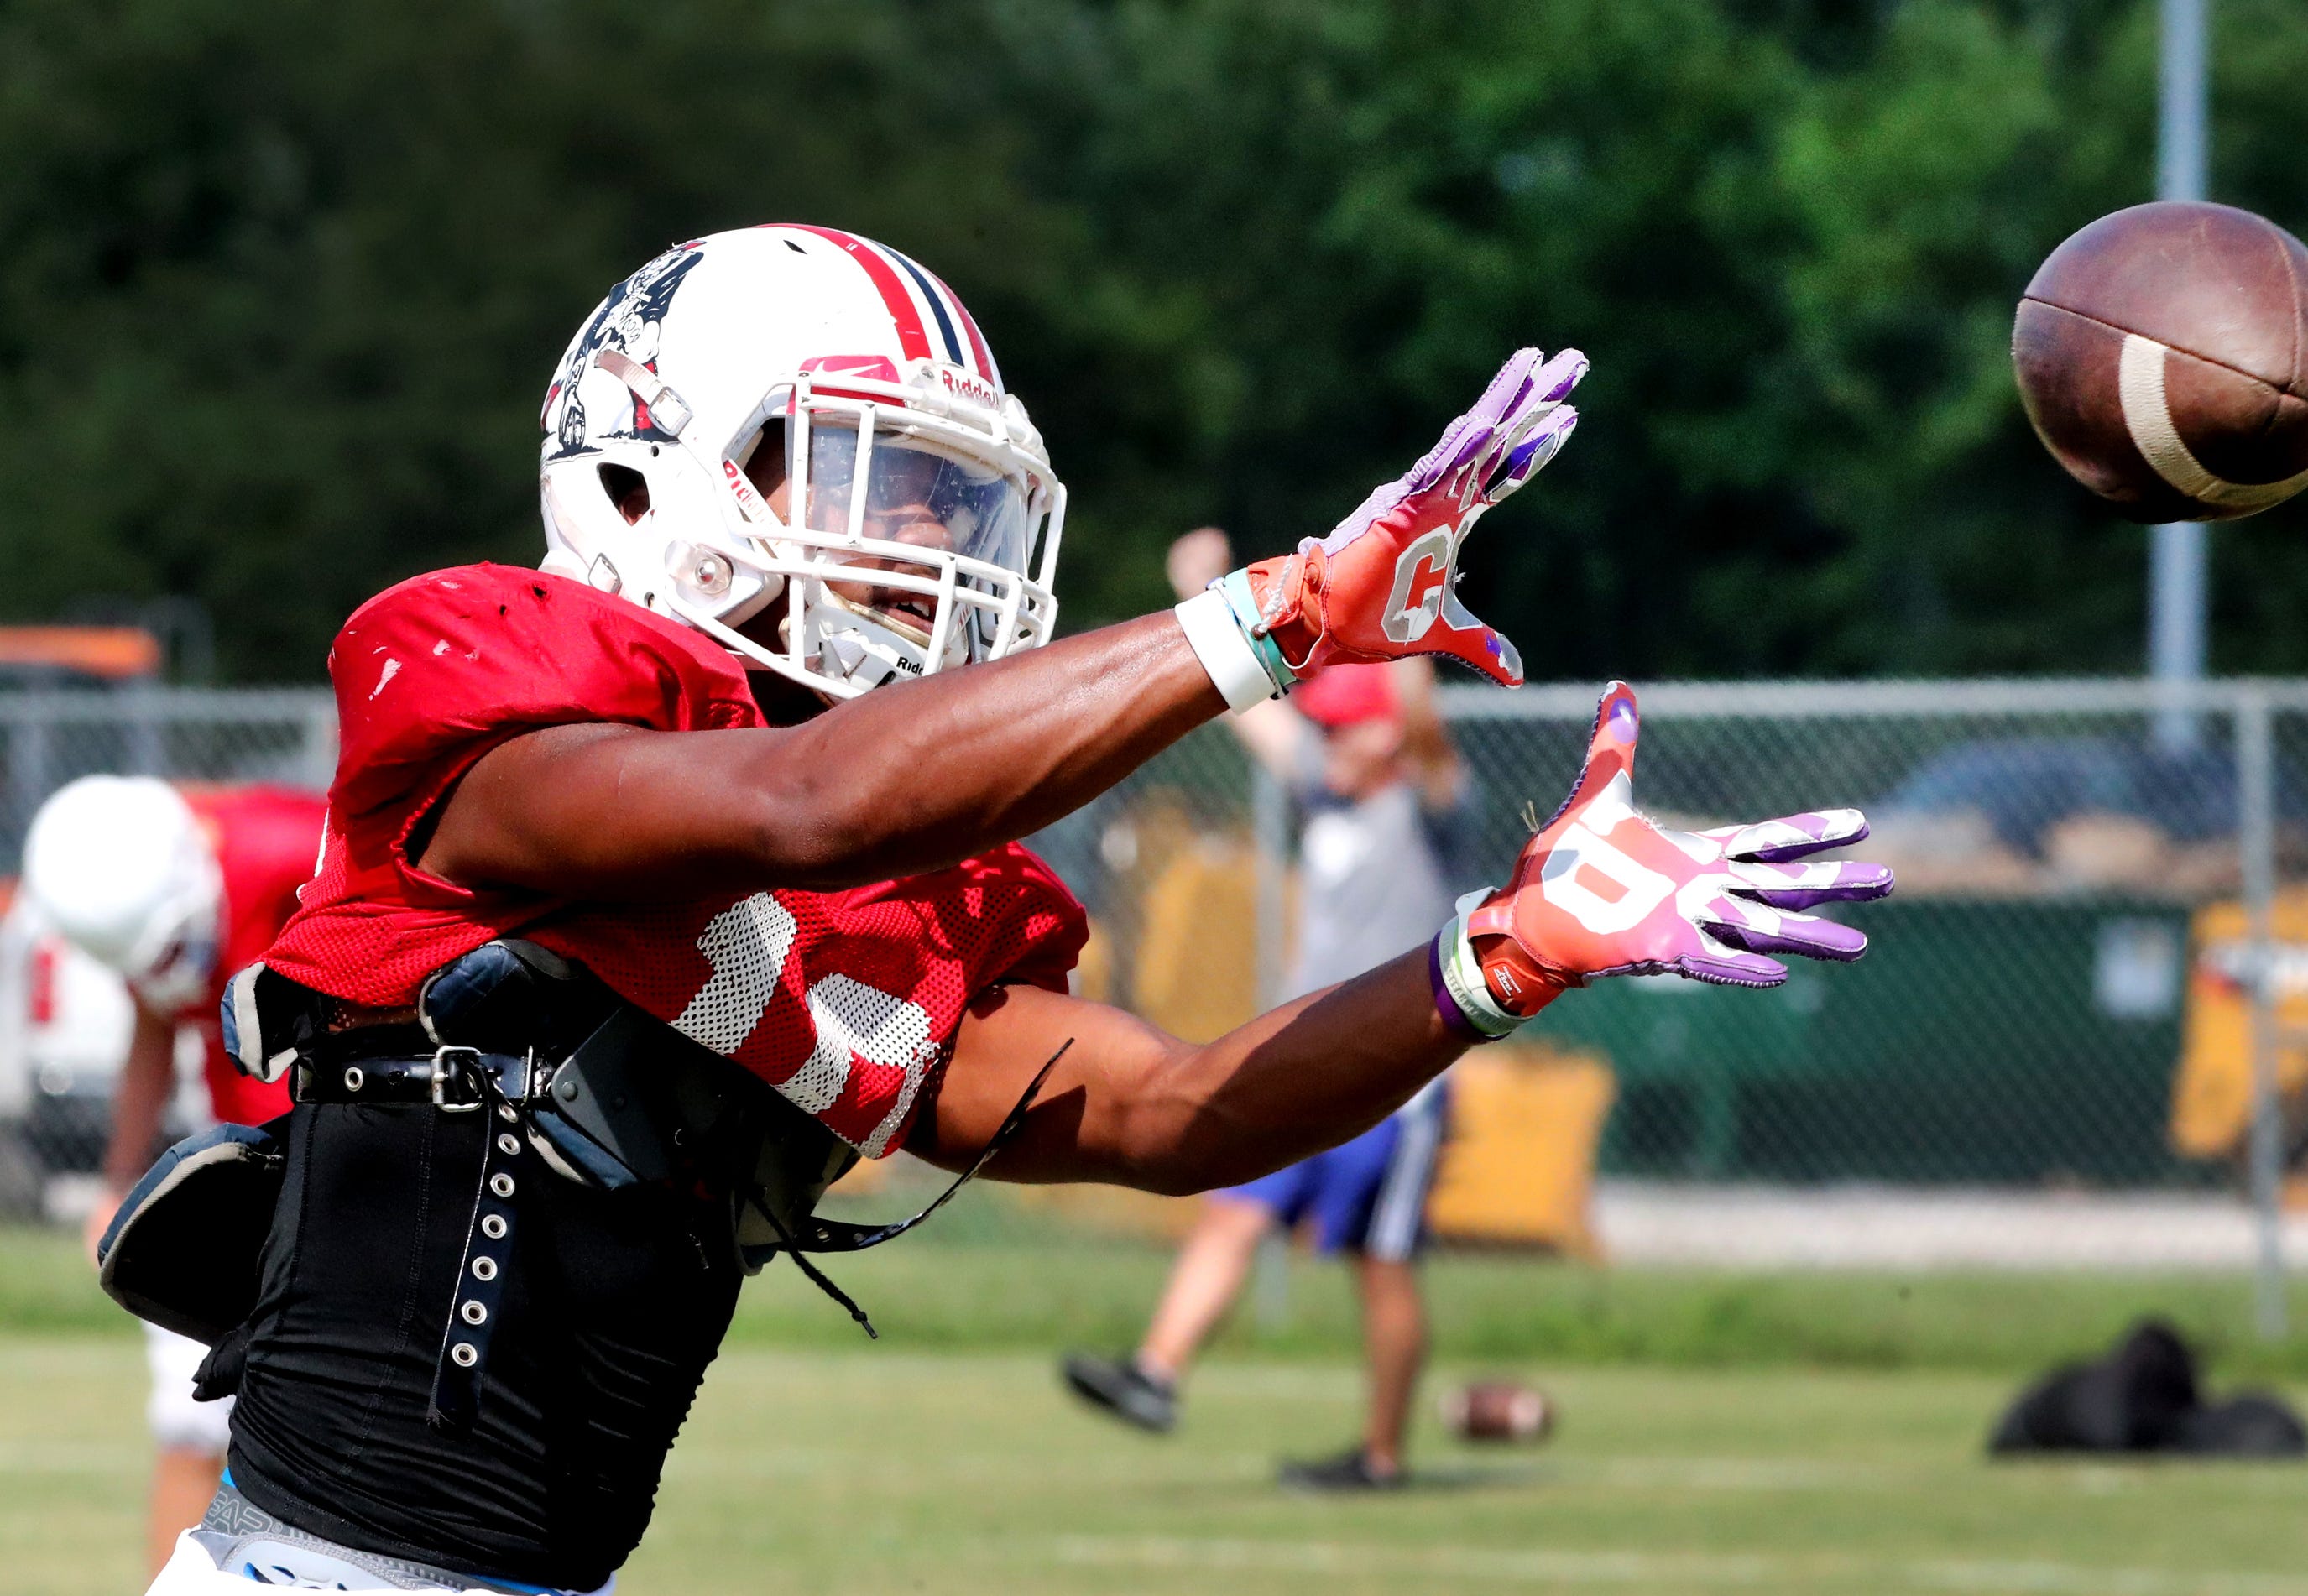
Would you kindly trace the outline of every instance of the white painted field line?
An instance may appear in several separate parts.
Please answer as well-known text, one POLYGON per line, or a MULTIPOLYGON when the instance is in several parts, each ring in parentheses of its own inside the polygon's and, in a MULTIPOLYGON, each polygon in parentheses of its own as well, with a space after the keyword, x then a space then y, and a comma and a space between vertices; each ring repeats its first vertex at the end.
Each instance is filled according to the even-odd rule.
POLYGON ((2308 1577, 2247 1572, 2105 1567, 2044 1561, 1896 1560, 1559 1549, 1409 1549, 1369 1543, 1146 1536, 1065 1536, 1049 1543, 1052 1560, 1069 1565, 1322 1575, 1355 1575, 1423 1579, 1462 1579, 1511 1584, 1597 1585, 1667 1584, 1682 1588, 1786 1588, 1824 1583, 1923 1591, 2063 1596, 2308 1596, 2308 1577))

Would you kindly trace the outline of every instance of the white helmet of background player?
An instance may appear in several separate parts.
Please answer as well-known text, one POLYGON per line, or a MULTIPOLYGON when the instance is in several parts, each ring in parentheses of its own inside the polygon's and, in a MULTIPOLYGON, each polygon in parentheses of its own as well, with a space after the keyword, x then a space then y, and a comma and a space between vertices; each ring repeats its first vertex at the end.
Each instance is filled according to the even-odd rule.
POLYGON ((1066 497, 1021 403, 1007 394, 976 322, 944 283, 899 253, 853 235, 807 226, 772 225, 712 235, 667 251, 613 290, 572 342, 544 403, 541 497, 549 551, 542 565, 698 627, 747 661, 834 696, 850 697, 886 682, 1038 646, 1050 639, 1057 607, 1051 588, 1066 497), (746 475, 760 449, 782 450, 788 511, 777 515, 746 475), (783 596, 788 599, 775 642, 757 642, 736 631, 783 596), (648 511, 630 523, 620 507, 633 480, 647 486, 648 511))
POLYGON ((188 803, 168 783, 147 777, 90 776, 59 788, 35 814, 23 851, 22 889, 48 925, 94 958, 120 974, 146 1007, 165 1016, 180 1012, 202 996, 214 973, 222 878, 211 845, 188 803))

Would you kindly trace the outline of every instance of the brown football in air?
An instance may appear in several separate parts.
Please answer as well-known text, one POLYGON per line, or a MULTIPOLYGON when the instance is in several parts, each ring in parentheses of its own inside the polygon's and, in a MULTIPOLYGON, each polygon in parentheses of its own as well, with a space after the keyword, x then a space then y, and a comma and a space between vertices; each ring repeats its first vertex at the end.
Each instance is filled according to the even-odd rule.
POLYGON ((2013 361, 2025 408, 2039 436, 2067 471, 2130 519, 2143 522, 2235 519, 2270 508, 2308 485, 2308 248, 2278 225, 2246 210, 2200 202, 2160 202, 2123 210, 2096 220, 2060 245, 2034 276, 2020 305, 2013 331, 2013 361))
POLYGON ((1537 1389, 1516 1382, 1503 1380, 1477 1380, 1443 1393, 1440 1402, 1441 1416, 1447 1429, 1464 1439, 1481 1441, 1518 1442, 1542 1438, 1554 1426, 1554 1407, 1537 1389))

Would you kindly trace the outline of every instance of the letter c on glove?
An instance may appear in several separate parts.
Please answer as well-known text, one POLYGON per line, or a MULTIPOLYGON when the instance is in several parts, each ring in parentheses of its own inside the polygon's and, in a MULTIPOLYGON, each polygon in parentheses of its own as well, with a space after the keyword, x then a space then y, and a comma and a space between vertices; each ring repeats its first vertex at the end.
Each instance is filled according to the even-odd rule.
POLYGON ((1413 540, 1398 556, 1392 588, 1382 622, 1382 631, 1389 639, 1399 644, 1408 644, 1423 637, 1436 620, 1448 592, 1451 536, 1449 528, 1436 528, 1413 540))

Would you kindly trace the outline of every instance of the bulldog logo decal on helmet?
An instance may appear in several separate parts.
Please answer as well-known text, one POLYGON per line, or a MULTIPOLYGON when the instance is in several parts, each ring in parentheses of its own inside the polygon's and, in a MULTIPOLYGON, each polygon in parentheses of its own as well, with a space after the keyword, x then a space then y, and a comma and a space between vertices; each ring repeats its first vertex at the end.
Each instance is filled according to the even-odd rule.
POLYGON ((710 235, 671 248, 610 290, 562 356, 543 416, 539 487, 547 547, 543 568, 690 624, 755 668, 833 699, 1041 645, 1055 633, 1054 579, 1066 494, 1022 402, 1006 391, 983 333, 952 288, 907 254, 858 236, 806 224, 772 224, 710 235))
MULTIPOLYGON (((578 382, 602 348, 616 350, 641 365, 654 371, 661 325, 683 281, 703 257, 698 242, 674 246, 650 262, 613 289, 594 317, 568 350, 545 399, 544 429, 558 437, 560 455, 576 454, 585 450, 588 433, 584 408, 575 391, 578 382), (556 424, 554 408, 565 398, 556 424)), ((632 435, 648 435, 655 431, 646 407, 637 407, 632 435)))

